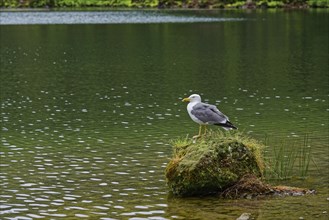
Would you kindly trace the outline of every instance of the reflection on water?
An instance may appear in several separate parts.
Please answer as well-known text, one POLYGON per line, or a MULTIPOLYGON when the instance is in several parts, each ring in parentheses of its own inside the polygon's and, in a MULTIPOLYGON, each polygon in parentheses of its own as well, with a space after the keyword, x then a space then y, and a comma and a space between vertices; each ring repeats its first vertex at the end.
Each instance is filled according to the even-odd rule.
MULTIPOLYGON (((324 219, 328 217, 328 177, 325 172, 328 167, 328 91, 327 38, 328 28, 323 11, 313 12, 270 12, 245 14, 236 12, 235 17, 245 17, 245 21, 184 24, 60 25, 1 26, 1 90, 0 205, 1 219, 38 219, 82 218, 89 219, 169 219, 180 218, 235 219, 244 212, 250 212, 254 218, 269 219, 274 216, 311 219, 315 218, 324 219), (270 143, 276 144, 282 141, 301 142, 308 133, 316 165, 311 164, 309 179, 288 181, 284 184, 318 189, 318 195, 295 198, 277 198, 256 201, 244 200, 219 200, 215 198, 192 198, 186 199, 172 198, 165 184, 164 169, 171 155, 170 139, 180 136, 194 135, 199 127, 188 118, 185 105, 179 100, 192 93, 200 93, 206 102, 216 104, 240 129, 258 138, 270 137, 270 143)), ((213 17, 232 16, 232 12, 205 11, 201 12, 180 12, 175 13, 213 17)))

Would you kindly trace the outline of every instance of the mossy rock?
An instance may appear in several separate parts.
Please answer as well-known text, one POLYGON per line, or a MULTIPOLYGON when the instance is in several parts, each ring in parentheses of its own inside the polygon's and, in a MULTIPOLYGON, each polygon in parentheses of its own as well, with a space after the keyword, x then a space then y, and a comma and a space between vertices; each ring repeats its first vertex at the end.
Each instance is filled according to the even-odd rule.
POLYGON ((238 182, 241 178, 247 174, 251 174, 257 177, 261 177, 264 169, 264 164, 262 156, 262 151, 263 145, 257 141, 237 132, 214 132, 210 131, 203 137, 194 141, 188 138, 172 141, 174 153, 172 158, 166 168, 166 177, 168 186, 174 195, 183 196, 190 196, 216 194, 221 192, 238 182))

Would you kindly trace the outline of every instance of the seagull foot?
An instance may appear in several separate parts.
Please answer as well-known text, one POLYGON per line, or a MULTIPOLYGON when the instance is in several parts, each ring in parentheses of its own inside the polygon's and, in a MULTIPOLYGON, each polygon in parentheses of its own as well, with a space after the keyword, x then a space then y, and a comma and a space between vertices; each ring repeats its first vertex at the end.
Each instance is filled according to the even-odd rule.
POLYGON ((197 139, 201 137, 201 135, 196 135, 191 138, 196 139, 197 139))

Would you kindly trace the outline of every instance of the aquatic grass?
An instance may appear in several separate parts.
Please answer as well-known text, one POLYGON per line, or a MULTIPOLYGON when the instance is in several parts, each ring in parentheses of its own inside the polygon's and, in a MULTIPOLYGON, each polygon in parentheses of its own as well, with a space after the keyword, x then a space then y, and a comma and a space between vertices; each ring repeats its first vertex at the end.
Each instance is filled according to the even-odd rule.
POLYGON ((303 145, 300 147, 299 152, 298 169, 299 167, 299 177, 302 178, 306 178, 309 170, 309 167, 311 160, 317 169, 319 169, 318 168, 312 156, 312 149, 309 143, 309 137, 307 133, 304 138, 303 145))
POLYGON ((282 179, 287 179, 292 177, 293 169, 295 162, 297 154, 297 152, 292 144, 292 146, 291 146, 287 143, 285 141, 281 141, 283 142, 278 146, 274 147, 273 152, 274 150, 274 172, 277 176, 277 178, 282 179))
MULTIPOLYGON (((273 146, 272 151, 272 156, 265 156, 266 165, 265 174, 264 173, 265 179, 272 180, 285 180, 290 179, 294 177, 301 178, 306 178, 308 173, 311 160, 316 165, 313 159, 311 150, 313 150, 309 144, 309 137, 307 133, 303 139, 302 143, 296 141, 292 142, 288 142, 287 140, 283 140, 279 145, 273 146)), ((266 144, 268 147, 268 138, 266 138, 266 144)))

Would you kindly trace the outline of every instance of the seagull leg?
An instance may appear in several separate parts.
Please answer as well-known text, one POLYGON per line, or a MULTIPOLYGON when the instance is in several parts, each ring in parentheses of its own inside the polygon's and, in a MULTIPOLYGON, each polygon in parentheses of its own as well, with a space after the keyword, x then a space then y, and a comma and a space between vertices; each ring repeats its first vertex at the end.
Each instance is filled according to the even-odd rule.
POLYGON ((193 136, 193 139, 200 138, 201 136, 202 129, 202 125, 200 124, 199 128, 199 132, 198 135, 193 136))
POLYGON ((207 132, 207 126, 205 124, 204 129, 204 134, 208 133, 207 132))

